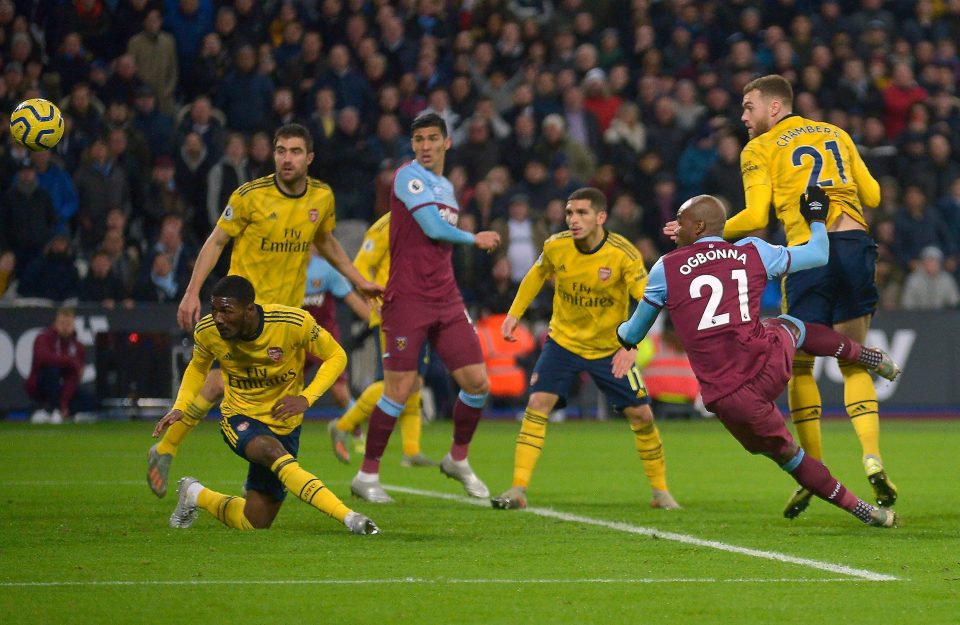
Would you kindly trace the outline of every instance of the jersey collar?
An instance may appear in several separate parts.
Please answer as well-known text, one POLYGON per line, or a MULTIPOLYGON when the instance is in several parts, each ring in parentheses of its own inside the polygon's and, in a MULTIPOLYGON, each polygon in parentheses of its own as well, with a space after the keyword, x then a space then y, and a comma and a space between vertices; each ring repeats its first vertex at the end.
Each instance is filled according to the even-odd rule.
POLYGON ((724 242, 723 238, 719 236, 705 236, 695 241, 695 243, 712 242, 724 242))
POLYGON ((609 236, 609 231, 604 230, 604 235, 601 241, 593 248, 585 252, 580 250, 574 241, 575 249, 580 253, 586 255, 591 255, 595 253, 601 249, 606 242, 609 236))
POLYGON ((796 113, 791 112, 782 118, 772 127, 771 126, 771 130, 781 123, 785 122, 784 121, 793 117, 798 117, 800 116, 796 113))
POLYGON ((285 197, 295 199, 303 197, 306 194, 309 187, 309 183, 305 184, 303 192, 295 195, 290 194, 284 191, 280 186, 278 182, 278 175, 274 172, 273 179, 274 185, 279 192, 285 197))

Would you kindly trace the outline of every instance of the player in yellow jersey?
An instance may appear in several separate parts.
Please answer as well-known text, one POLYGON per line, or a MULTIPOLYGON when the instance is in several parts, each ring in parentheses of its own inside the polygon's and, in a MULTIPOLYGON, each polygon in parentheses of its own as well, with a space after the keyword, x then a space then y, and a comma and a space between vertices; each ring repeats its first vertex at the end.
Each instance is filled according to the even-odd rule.
POLYGON ((186 370, 173 409, 158 422, 153 434, 156 438, 167 427, 178 423, 202 388, 213 361, 219 361, 225 385, 221 426, 224 440, 236 454, 249 462, 244 497, 228 496, 205 487, 193 477, 182 477, 178 484, 178 503, 170 518, 171 528, 191 527, 201 507, 229 527, 239 529, 269 528, 279 511, 288 489, 303 501, 346 525, 354 534, 379 534, 379 529, 369 518, 348 508, 317 477, 301 468, 296 459, 304 411, 328 390, 347 365, 345 350, 305 311, 287 306, 255 303, 256 295, 253 285, 242 276, 229 275, 216 284, 211 295, 212 314, 203 317, 194 329, 194 354, 186 370), (309 386, 303 387, 304 359, 307 352, 324 360, 309 386))
MULTIPOLYGON (((875 283, 876 245, 867 231, 864 209, 878 206, 881 191, 846 131, 828 123, 806 119, 792 113, 793 95, 790 83, 780 75, 766 75, 744 86, 742 119, 751 138, 740 156, 747 208, 727 221, 723 236, 732 241, 767 225, 770 205, 784 226, 789 246, 807 242, 811 231, 799 211, 798 199, 810 185, 823 187, 830 199, 827 226, 830 249, 828 265, 791 274, 783 278, 784 312, 807 322, 824 324, 859 343, 864 343, 879 298, 875 283)), ((878 401, 870 373, 858 363, 840 363, 844 383, 844 401, 849 418, 861 442, 863 467, 880 506, 893 506, 899 492, 885 473, 880 454, 878 401)), ((787 389, 791 414, 802 448, 816 459, 822 460, 820 421, 822 402, 813 374, 814 357, 801 351, 793 361, 793 376, 787 389)), ((783 516, 796 518, 809 504, 812 494, 799 487, 788 501, 783 516)))
POLYGON ((648 276, 639 252, 624 237, 607 231, 603 226, 607 217, 606 198, 598 189, 587 187, 576 190, 569 196, 566 207, 566 220, 569 230, 554 235, 545 242, 542 254, 524 278, 502 327, 503 338, 510 340, 524 312, 550 277, 556 281, 548 338, 531 378, 530 395, 516 444, 512 487, 490 501, 495 509, 525 508, 527 504, 526 492, 544 443, 549 413, 568 392, 575 376, 587 371, 615 408, 624 414, 635 436, 635 443, 653 492, 651 507, 666 509, 680 508, 667 487, 662 443, 650 405, 650 401, 635 363, 636 350, 618 345, 616 331, 621 316, 627 314, 631 297, 637 301, 642 297, 648 276))
MULTIPOLYGON (((383 343, 381 325, 382 321, 379 311, 375 306, 370 312, 369 327, 373 330, 377 348, 377 381, 368 386, 341 417, 330 422, 328 428, 334 455, 345 464, 350 462, 349 435, 369 419, 383 392, 382 362, 380 354, 383 343)), ((361 246, 354 260, 354 265, 362 275, 378 285, 385 285, 389 276, 390 259, 389 246, 390 212, 377 220, 367 231, 361 246)), ((435 462, 421 452, 420 443, 421 428, 420 397, 421 378, 418 385, 407 400, 398 420, 401 431, 403 452, 401 466, 418 467, 437 466, 435 462)), ((425 344, 421 366, 425 365, 427 349, 425 344)))
MULTIPOLYGON (((382 289, 360 275, 332 233, 336 224, 333 193, 328 185, 307 176, 307 167, 313 159, 313 142, 308 130, 297 124, 289 124, 277 129, 274 138, 274 158, 276 173, 248 182, 235 190, 216 225, 201 249, 177 314, 178 324, 185 330, 190 330, 200 317, 200 290, 228 242, 234 241, 229 273, 245 277, 253 283, 260 303, 273 303, 299 307, 303 302, 306 286, 306 270, 310 257, 311 244, 364 295, 374 298, 382 294, 382 289)), ((208 376, 204 387, 191 405, 185 408, 184 418, 167 430, 162 440, 148 451, 147 484, 158 497, 165 496, 170 466, 180 444, 224 393, 221 377, 214 372, 208 376)))

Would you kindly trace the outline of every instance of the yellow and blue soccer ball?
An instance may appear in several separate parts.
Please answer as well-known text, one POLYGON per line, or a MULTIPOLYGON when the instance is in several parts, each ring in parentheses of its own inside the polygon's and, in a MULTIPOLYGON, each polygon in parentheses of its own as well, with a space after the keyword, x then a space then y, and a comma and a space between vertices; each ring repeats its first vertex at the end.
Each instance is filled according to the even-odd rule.
POLYGON ((31 151, 43 151, 53 148, 62 138, 64 131, 64 122, 60 110, 50 101, 39 98, 33 98, 21 102, 10 115, 10 132, 16 141, 31 151))

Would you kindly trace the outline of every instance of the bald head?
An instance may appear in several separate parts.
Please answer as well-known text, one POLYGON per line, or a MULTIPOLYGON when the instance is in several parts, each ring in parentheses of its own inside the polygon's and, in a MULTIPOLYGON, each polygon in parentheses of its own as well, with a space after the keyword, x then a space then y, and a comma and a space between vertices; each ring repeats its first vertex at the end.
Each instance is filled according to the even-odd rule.
POLYGON ((710 236, 722 236, 727 214, 722 204, 716 197, 709 195, 699 195, 688 200, 678 209, 677 218, 680 226, 677 235, 678 246, 688 245, 703 237, 710 236))

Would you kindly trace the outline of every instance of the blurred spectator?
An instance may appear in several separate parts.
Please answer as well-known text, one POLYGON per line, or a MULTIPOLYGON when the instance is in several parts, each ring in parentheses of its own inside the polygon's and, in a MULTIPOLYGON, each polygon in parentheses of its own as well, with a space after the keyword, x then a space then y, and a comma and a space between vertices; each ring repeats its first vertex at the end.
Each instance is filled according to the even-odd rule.
POLYGON ((70 234, 70 223, 78 209, 78 196, 76 188, 69 174, 58 164, 52 160, 52 151, 31 152, 30 158, 35 168, 37 184, 48 192, 53 203, 57 221, 54 231, 59 234, 70 234))
POLYGON ((893 64, 890 84, 883 90, 884 110, 884 124, 889 138, 894 139, 898 138, 906 126, 906 113, 913 103, 926 101, 928 96, 927 91, 916 82, 912 68, 905 61, 893 64))
POLYGON ((88 142, 99 136, 103 129, 102 116, 104 105, 99 100, 95 100, 92 92, 88 84, 84 82, 76 82, 69 95, 61 104, 62 112, 72 118, 73 132, 81 146, 86 146, 88 142))
POLYGON ((730 207, 730 213, 728 217, 740 212, 745 206, 745 197, 741 178, 740 161, 741 144, 737 136, 731 133, 721 133, 717 142, 717 157, 707 169, 703 182, 703 192, 712 195, 722 198, 730 207))
POLYGON ((934 133, 929 136, 926 143, 927 162, 919 174, 918 181, 924 185, 927 196, 932 202, 937 202, 949 193, 950 188, 954 181, 960 178, 960 166, 953 157, 950 141, 947 137, 939 133, 934 133))
POLYGON ((207 198, 206 205, 207 217, 210 224, 215 224, 223 211, 231 194, 241 185, 251 180, 250 173, 247 166, 246 143, 242 135, 234 133, 228 136, 224 156, 210 169, 207 179, 207 198))
MULTIPOLYGON (((572 86, 563 91, 562 97, 563 109, 561 120, 565 122, 565 134, 575 142, 587 148, 592 154, 597 155, 602 153, 603 141, 603 132, 595 114, 584 107, 584 98, 582 90, 578 87, 572 86)), ((592 176, 581 177, 582 180, 587 180, 592 176)))
POLYGON ((108 309, 114 309, 118 303, 125 308, 132 308, 133 304, 122 282, 116 275, 111 273, 111 262, 109 254, 102 250, 97 250, 91 257, 87 274, 81 281, 79 287, 79 301, 96 303, 108 309))
POLYGON ((486 176, 488 172, 500 162, 500 152, 498 144, 491 134, 491 128, 489 122, 481 117, 473 116, 464 123, 468 131, 465 141, 452 150, 450 156, 451 163, 463 166, 466 171, 470 185, 474 185, 486 176))
POLYGON ((194 99, 188 108, 188 112, 178 124, 176 137, 177 145, 182 147, 190 133, 195 133, 201 138, 206 147, 211 159, 219 159, 223 149, 227 132, 224 126, 224 119, 222 111, 214 108, 209 97, 202 95, 194 99))
POLYGON ((150 9, 142 20, 143 30, 131 38, 127 45, 127 50, 139 69, 139 75, 145 85, 150 86, 157 95, 158 100, 157 104, 160 111, 168 115, 174 113, 174 101, 178 78, 178 70, 176 44, 172 35, 162 30, 163 20, 161 12, 157 9, 150 9))
POLYGON ((138 278, 140 262, 139 248, 135 245, 127 243, 126 235, 122 229, 108 229, 104 235, 100 249, 109 255, 111 262, 110 272, 120 279, 124 286, 126 292, 130 293, 135 285, 138 278))
POLYGON ((173 117, 160 111, 157 107, 157 99, 154 90, 146 84, 138 91, 134 106, 133 126, 144 136, 150 155, 155 158, 162 155, 170 157, 173 153, 174 125, 173 117))
POLYGON ((142 31, 142 27, 150 11, 157 11, 162 23, 162 15, 160 11, 162 4, 159 0, 122 0, 113 3, 113 26, 120 40, 129 44, 130 39, 142 31))
POLYGON ((331 140, 336 130, 337 122, 336 96, 332 88, 325 87, 316 90, 314 98, 314 109, 306 124, 315 142, 314 151, 319 153, 331 140))
POLYGON ((175 183, 181 197, 187 207, 192 237, 197 240, 205 240, 213 225, 208 218, 206 188, 208 174, 214 162, 206 145, 197 133, 191 132, 186 135, 176 159, 175 183))
POLYGON ((213 17, 213 0, 164 0, 165 29, 172 34, 175 40, 178 60, 178 67, 182 68, 184 76, 189 79, 190 75, 189 70, 197 58, 202 37, 212 29, 213 17))
POLYGON ((41 256, 36 257, 25 266, 19 281, 18 292, 21 297, 49 299, 56 302, 78 297, 80 277, 74 263, 75 259, 69 239, 63 235, 55 235, 46 245, 41 256))
POLYGON ((682 201, 703 193, 703 184, 706 174, 710 167, 717 160, 717 152, 712 131, 705 122, 689 142, 681 154, 677 165, 677 178, 679 185, 679 199, 682 201))
POLYGON ((403 74, 414 71, 417 60, 417 46, 414 40, 407 40, 402 22, 399 18, 391 17, 380 24, 382 31, 380 39, 380 51, 386 56, 388 63, 388 74, 391 81, 398 81, 403 74))
POLYGON ((584 95, 583 106, 584 110, 591 112, 597 120, 598 128, 601 135, 608 129, 623 100, 619 96, 610 94, 606 73, 597 66, 587 72, 582 82, 584 95))
POLYGON ((511 270, 511 280, 518 285, 538 257, 548 234, 543 222, 532 214, 529 196, 517 194, 510 198, 507 208, 507 217, 493 221, 491 228, 500 234, 501 242, 500 248, 509 262, 511 270))
POLYGON ((166 254, 156 254, 153 258, 149 272, 140 279, 134 289, 133 296, 137 302, 150 303, 175 303, 181 300, 187 284, 178 284, 174 273, 172 260, 166 254))
POLYGON ((369 140, 370 148, 375 154, 379 169, 390 168, 394 169, 404 162, 413 158, 413 153, 408 135, 404 134, 395 114, 385 114, 380 116, 377 122, 376 134, 369 140))
POLYGON ((135 97, 139 89, 144 83, 139 74, 136 60, 132 54, 124 54, 115 59, 112 66, 112 72, 104 88, 102 96, 106 104, 116 101, 120 101, 132 106, 135 97))
POLYGON ((878 180, 886 176, 894 176, 897 172, 897 148, 887 139, 886 130, 880 118, 875 116, 869 116, 864 119, 863 126, 863 131, 857 142, 857 149, 872 175, 878 180))
POLYGON ((82 81, 89 72, 90 64, 92 57, 84 47, 83 42, 79 34, 75 32, 68 32, 60 44, 58 53, 54 56, 51 62, 51 69, 56 72, 59 77, 61 93, 70 93, 78 81, 82 81))
POLYGON ((184 221, 181 215, 171 213, 163 217, 159 234, 149 249, 142 269, 153 267, 153 258, 157 255, 164 255, 169 259, 172 267, 172 280, 177 286, 178 290, 184 290, 189 281, 196 260, 197 252, 193 244, 185 240, 184 221))
POLYGON ((50 193, 39 184, 36 167, 30 158, 20 162, 13 184, 0 198, 0 249, 9 249, 16 255, 18 265, 21 269, 27 267, 32 261, 40 256, 43 250, 57 230, 58 218, 55 205, 50 193))
POLYGON ((355 107, 362 118, 366 119, 372 110, 374 100, 372 91, 365 79, 351 68, 349 50, 345 45, 335 45, 329 50, 328 61, 328 69, 319 76, 316 82, 316 89, 327 87, 332 89, 336 97, 336 106, 341 109, 348 106, 355 107))
POLYGON ((94 55, 104 58, 112 58, 116 51, 116 40, 112 29, 110 9, 103 0, 80 0, 62 6, 63 14, 61 18, 66 22, 65 30, 77 32, 94 55))
POLYGON ((273 173, 275 168, 273 156, 273 145, 271 137, 266 133, 260 132, 254 134, 250 141, 248 164, 251 180, 253 180, 273 173))
POLYGON ((296 114, 294 96, 291 89, 286 87, 279 87, 274 91, 270 113, 261 123, 261 130, 265 131, 269 133, 284 125, 291 123, 297 123, 303 125, 304 121, 296 114))
POLYGON ((31 416, 31 422, 37 424, 60 424, 77 412, 94 409, 96 405, 95 399, 87 393, 80 391, 80 385, 86 363, 84 347, 76 336, 76 316, 73 308, 62 307, 57 310, 53 324, 37 336, 34 342, 30 373, 25 382, 25 391, 38 406, 31 416))
POLYGON ((2 301, 11 295, 11 288, 15 281, 16 257, 12 251, 6 250, 0 250, 0 301, 2 301))
POLYGON ((960 301, 960 291, 954 278, 943 269, 943 252, 935 246, 929 246, 922 249, 919 255, 920 263, 906 278, 902 294, 902 307, 907 310, 941 310, 947 308, 955 308, 960 301))
POLYGON ((604 134, 605 152, 605 160, 613 165, 621 179, 626 179, 635 168, 639 156, 646 148, 646 128, 640 119, 640 109, 634 102, 623 102, 619 107, 617 113, 604 134))
POLYGON ((676 122, 676 115, 672 98, 662 97, 657 99, 654 105, 652 122, 647 124, 647 140, 649 145, 658 152, 665 168, 669 171, 674 171, 684 148, 686 139, 686 134, 676 122))
POLYGON ((274 85, 270 79, 256 71, 256 56, 253 46, 243 45, 237 51, 234 57, 234 68, 224 79, 217 93, 216 103, 226 116, 227 126, 236 131, 251 134, 260 129, 260 125, 270 112, 274 85))
POLYGON ((911 182, 905 187, 903 195, 903 205, 899 211, 895 220, 896 242, 895 252, 901 263, 912 271, 917 268, 920 251, 930 245, 946 251, 949 255, 953 255, 955 248, 954 240, 941 218, 940 213, 930 205, 922 186, 911 182))
MULTIPOLYGON (((143 218, 142 231, 145 238, 150 241, 158 236, 162 218, 168 214, 186 215, 187 208, 178 191, 175 178, 175 165, 173 159, 168 156, 160 156, 155 161, 152 171, 151 179, 147 185, 142 212, 143 218)), ((220 207, 220 211, 225 207, 225 203, 220 207)), ((209 213, 209 204, 207 208, 209 213)))
POLYGON ((641 218, 643 210, 633 197, 628 193, 619 193, 611 204, 608 221, 604 224, 606 230, 619 234, 632 242, 642 235, 641 218))
POLYGON ((285 62, 279 62, 278 77, 280 83, 292 89, 295 95, 298 109, 302 111, 309 110, 313 103, 309 99, 319 77, 326 69, 326 59, 323 53, 323 43, 320 35, 317 31, 309 30, 303 34, 299 52, 285 62))
POLYGON ((85 161, 74 174, 74 183, 77 189, 79 200, 77 219, 77 227, 82 250, 87 253, 91 252, 103 236, 106 224, 106 216, 109 209, 119 206, 125 213, 130 214, 130 190, 123 167, 115 163, 104 140, 97 139, 89 146, 85 161))
POLYGON ((372 221, 373 211, 373 182, 379 167, 379 158, 369 144, 361 131, 360 111, 349 105, 338 113, 338 126, 327 150, 317 156, 316 160, 323 160, 322 167, 327 173, 327 180, 335 194, 337 219, 357 219, 372 221))
POLYGON ((521 177, 527 163, 534 158, 537 138, 536 129, 537 123, 533 114, 525 113, 516 117, 512 131, 505 139, 500 142, 500 151, 501 162, 508 167, 512 176, 516 179, 521 177))
POLYGON ((498 254, 495 259, 490 269, 490 281, 480 296, 478 304, 480 318, 495 314, 500 315, 508 312, 517 293, 518 283, 514 282, 510 262, 505 254, 498 254))

